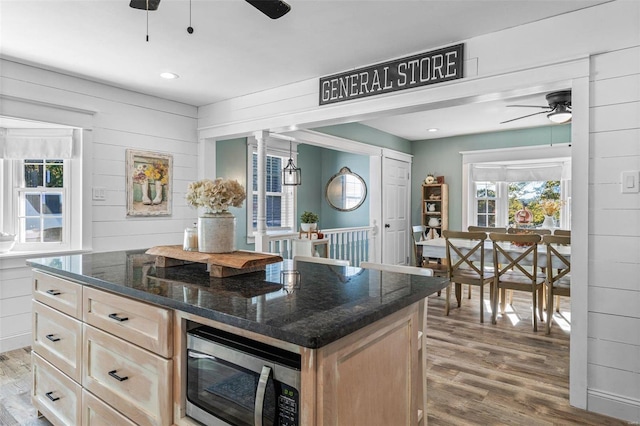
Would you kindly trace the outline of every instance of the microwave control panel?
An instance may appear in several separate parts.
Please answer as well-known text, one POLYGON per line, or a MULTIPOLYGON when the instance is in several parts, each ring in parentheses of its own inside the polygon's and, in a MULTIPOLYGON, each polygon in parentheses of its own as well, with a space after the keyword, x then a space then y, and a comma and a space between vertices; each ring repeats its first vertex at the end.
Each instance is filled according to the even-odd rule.
POLYGON ((278 408, 279 426, 299 426, 298 417, 299 419, 299 401, 298 390, 283 383, 281 383, 281 391, 278 400, 278 408))

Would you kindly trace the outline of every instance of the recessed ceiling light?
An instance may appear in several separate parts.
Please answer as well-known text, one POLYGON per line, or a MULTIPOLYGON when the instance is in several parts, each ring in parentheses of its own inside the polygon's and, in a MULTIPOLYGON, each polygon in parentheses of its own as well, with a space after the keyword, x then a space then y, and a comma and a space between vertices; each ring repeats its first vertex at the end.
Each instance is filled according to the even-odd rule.
POLYGON ((440 129, 436 128, 430 128, 426 130, 429 132, 436 132, 440 129))
POLYGON ((179 78, 179 75, 169 72, 163 72, 159 75, 163 78, 166 79, 175 79, 179 78))

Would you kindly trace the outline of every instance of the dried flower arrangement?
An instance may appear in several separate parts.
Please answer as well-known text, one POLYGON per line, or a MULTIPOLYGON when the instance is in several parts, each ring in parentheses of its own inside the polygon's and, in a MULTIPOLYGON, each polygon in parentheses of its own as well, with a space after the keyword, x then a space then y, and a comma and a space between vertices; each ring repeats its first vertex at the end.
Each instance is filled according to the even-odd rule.
POLYGON ((556 214, 564 204, 561 200, 553 200, 547 199, 545 200, 541 200, 540 203, 541 209, 544 214, 548 216, 552 216, 556 214))
POLYGON ((235 180, 216 178, 215 180, 205 179, 190 183, 188 187, 186 196, 187 204, 193 207, 203 207, 209 213, 216 213, 228 211, 229 207, 241 207, 243 202, 246 198, 246 194, 243 186, 235 180))

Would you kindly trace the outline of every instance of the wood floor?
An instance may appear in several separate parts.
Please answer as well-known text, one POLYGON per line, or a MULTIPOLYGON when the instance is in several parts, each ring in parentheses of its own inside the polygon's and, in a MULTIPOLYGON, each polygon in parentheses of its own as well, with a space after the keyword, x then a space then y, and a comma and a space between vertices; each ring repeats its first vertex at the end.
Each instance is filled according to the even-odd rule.
MULTIPOLYGON (((444 295, 429 297, 427 341, 428 365, 428 422, 430 426, 455 425, 626 425, 627 423, 572 407, 568 404, 569 340, 568 324, 556 314, 566 331, 555 322, 550 336, 544 335, 544 323, 536 334, 532 330, 529 300, 515 293, 514 308, 493 325, 485 311, 486 323, 480 325, 478 291, 475 287, 471 300, 464 298, 461 308, 452 308, 449 317, 444 316, 444 295)), ((30 404, 31 371, 29 347, 0 354, 0 425, 51 425, 46 419, 37 419, 36 411, 30 404)), ((561 313, 569 318, 568 299, 563 298, 561 313)))

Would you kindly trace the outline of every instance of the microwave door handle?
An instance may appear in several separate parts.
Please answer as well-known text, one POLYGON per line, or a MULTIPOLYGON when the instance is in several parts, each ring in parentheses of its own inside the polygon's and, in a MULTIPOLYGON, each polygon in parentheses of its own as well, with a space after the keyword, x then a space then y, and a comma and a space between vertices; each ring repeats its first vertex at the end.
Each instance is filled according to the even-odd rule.
POLYGON ((267 383, 271 375, 271 368, 267 366, 263 366, 260 376, 256 393, 254 412, 254 426, 263 426, 263 411, 264 401, 267 383))

